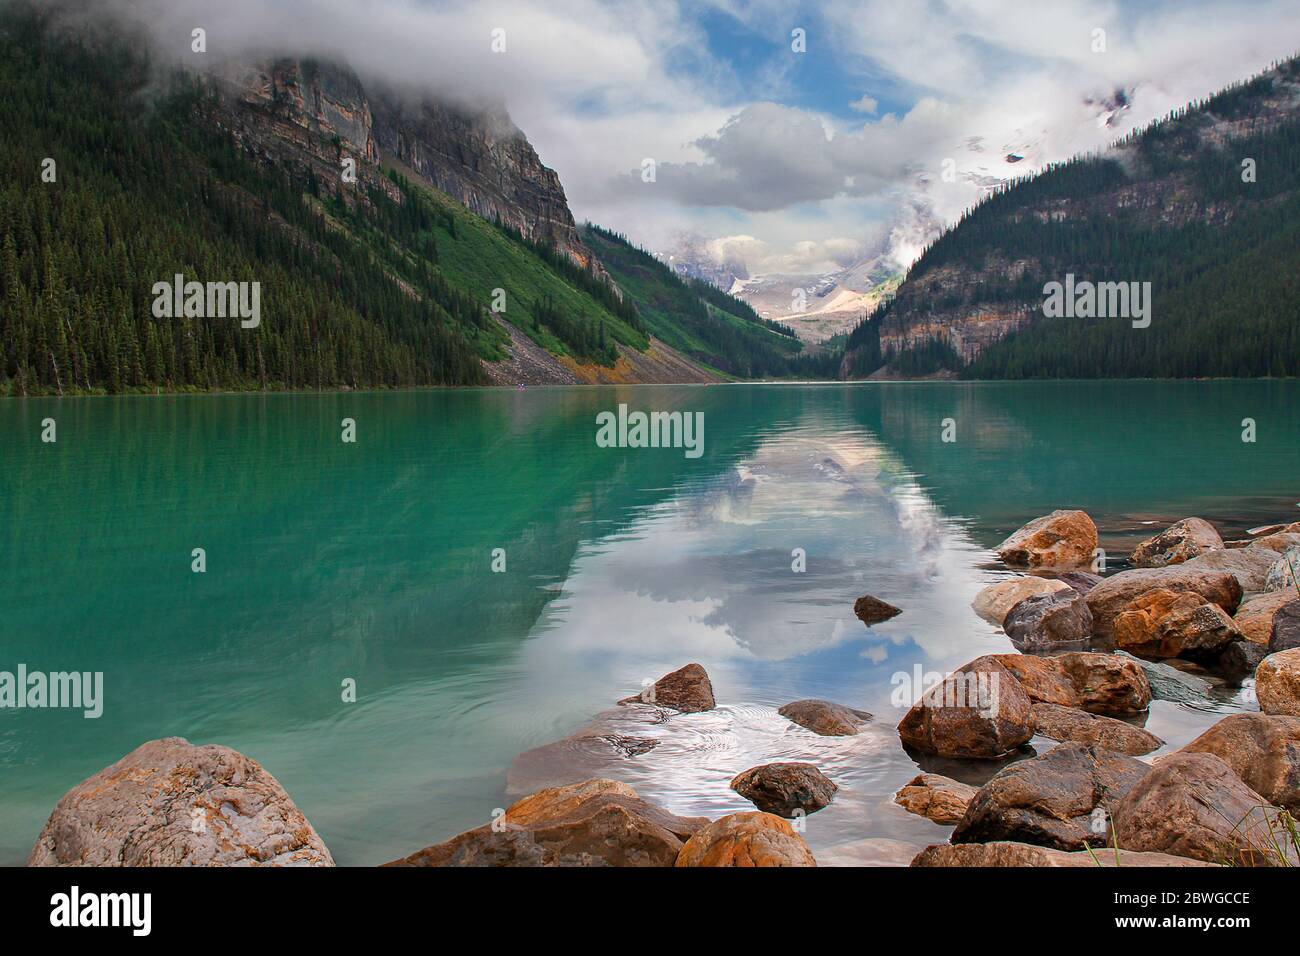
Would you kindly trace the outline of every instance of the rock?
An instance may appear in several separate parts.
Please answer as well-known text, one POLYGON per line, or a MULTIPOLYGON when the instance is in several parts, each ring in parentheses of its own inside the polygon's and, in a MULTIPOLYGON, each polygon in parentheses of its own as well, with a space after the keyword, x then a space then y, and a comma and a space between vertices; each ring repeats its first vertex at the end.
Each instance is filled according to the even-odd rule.
POLYGON ((1291 547, 1300 546, 1300 534, 1295 530, 1297 525, 1289 525, 1280 532, 1257 538, 1247 542, 1245 546, 1269 550, 1281 554, 1291 547))
POLYGON ((1258 713, 1240 713, 1225 717, 1204 733, 1181 749, 1179 753, 1210 753, 1222 759, 1244 783, 1272 804, 1286 808, 1294 815, 1300 815, 1300 717, 1270 715, 1258 713))
POLYGON ((1102 575, 1086 571, 1070 571, 1056 575, 1058 580, 1068 585, 1081 594, 1087 594, 1094 587, 1103 580, 1102 575))
POLYGON ((1282 608, 1293 602, 1300 602, 1300 598, 1286 591, 1276 591, 1260 594, 1241 604, 1234 616, 1234 622, 1245 640, 1258 645, 1267 647, 1271 643, 1275 617, 1282 608))
POLYGON ((641 694, 620 700, 619 704, 646 703, 678 710, 682 713, 694 713, 712 710, 716 705, 711 682, 703 666, 697 663, 691 663, 662 677, 651 687, 646 688, 641 694))
POLYGON ((1300 597, 1282 605, 1273 616, 1273 623, 1268 648, 1268 652, 1276 652, 1300 647, 1300 597))
POLYGON ((923 753, 947 757, 997 759, 1007 756, 1030 739, 1033 732, 1029 698, 1011 673, 993 657, 981 657, 965 665, 923 694, 898 725, 900 737, 905 745, 923 753))
POLYGON ((870 595, 863 595, 856 600, 854 606, 854 613, 864 624, 868 626, 885 621, 901 613, 901 609, 870 595))
POLYGON ((1127 716, 1146 712, 1152 697, 1149 683, 1141 667, 1129 657, 1093 652, 1069 652, 1051 657, 1038 657, 1030 655, 997 655, 993 658, 1013 673, 1032 701, 1077 708, 1093 713, 1114 716, 1127 716))
POLYGON ((1058 741, 1069 741, 1093 745, 1121 754, 1136 756, 1149 753, 1161 747, 1164 742, 1149 732, 1117 719, 1093 714, 1074 708, 1039 702, 1032 705, 1036 734, 1058 741))
POLYGON ((252 759, 230 748, 213 744, 197 746, 178 736, 149 741, 71 789, 57 804, 39 836, 26 864, 35 866, 334 866, 333 858, 324 843, 275 778, 252 759))
POLYGON ((1176 522, 1168 528, 1154 536, 1143 541, 1135 549, 1132 555, 1132 564, 1138 568, 1152 568, 1181 563, 1208 551, 1223 548, 1223 540, 1217 531, 1210 523, 1194 516, 1176 522))
POLYGON ((1256 672, 1256 694, 1261 710, 1267 714, 1291 716, 1300 716, 1300 649, 1291 649, 1270 654, 1261 663, 1256 672))
POLYGON ((1255 546, 1235 550, 1221 549, 1203 553, 1186 562, 1186 567, 1232 573, 1245 593, 1264 591, 1267 573, 1280 556, 1276 552, 1255 546))
POLYGON ((755 767, 742 772, 731 781, 730 788, 752 802, 761 811, 792 819, 798 811, 803 815, 811 814, 830 804, 838 787, 813 764, 797 762, 778 762, 755 767))
POLYGON ((709 822, 704 818, 679 817, 641 799, 630 786, 613 780, 598 779, 540 791, 515 802, 500 819, 385 865, 392 866, 672 866, 685 840, 709 822))
POLYGON ((1265 576, 1264 590, 1268 592, 1286 590, 1300 598, 1300 586, 1296 580, 1296 574, 1300 569, 1300 546, 1293 546, 1286 549, 1270 568, 1265 576))
POLYGON ((1093 562, 1098 545, 1096 525, 1085 512, 1077 510, 1057 510, 1048 515, 1033 520, 1016 531, 997 547, 998 556, 1007 564, 1014 567, 1086 567, 1093 562))
POLYGON ((1114 640, 1118 647, 1131 653, 1160 658, 1183 656, 1191 658, 1213 658, 1229 643, 1242 638, 1232 619, 1222 608, 1195 592, 1157 588, 1141 594, 1128 603, 1115 617, 1114 640))
POLYGON ((915 777, 895 794, 894 801, 910 812, 926 817, 939 824, 954 825, 961 820, 971 800, 977 792, 977 788, 937 774, 923 773, 915 777))
POLYGON ((1009 765, 979 789, 952 835, 952 843, 984 842, 1006 840, 1037 844, 1064 850, 1077 850, 1089 845, 1105 845, 1110 837, 1105 811, 1121 800, 1151 769, 1141 761, 1096 747, 1077 743, 1063 743, 1044 755, 1009 765))
POLYGON ((928 847, 913 859, 911 867, 1116 867, 1199 867, 1216 865, 1187 858, 1159 853, 1146 853, 1121 850, 1117 862, 1115 850, 1111 847, 1090 851, 1067 852, 1024 843, 998 841, 989 843, 941 844, 928 847))
POLYGON ((1259 665, 1268 654, 1269 649, 1245 640, 1238 640, 1231 643, 1224 648, 1213 665, 1217 671, 1237 681, 1245 677, 1254 675, 1259 665))
POLYGON ((786 821, 777 816, 760 812, 744 812, 727 815, 704 827, 691 836, 677 857, 675 865, 679 867, 768 867, 817 866, 816 862, 808 846, 786 821))
POLYGON ((1203 704, 1210 700, 1213 685, 1205 678, 1179 670, 1166 663, 1147 661, 1135 658, 1123 651, 1116 651, 1117 655, 1131 660, 1142 669, 1152 690, 1153 699, 1157 699, 1189 704, 1203 704))
POLYGON ((857 734, 863 725, 873 717, 870 713, 819 699, 806 699, 792 702, 781 707, 778 713, 795 723, 822 736, 848 736, 857 734))
POLYGON ((1282 839, 1277 809, 1270 807, 1266 799, 1243 783, 1223 760, 1213 754, 1176 752, 1156 761, 1150 770, 1112 810, 1115 832, 1119 847, 1136 851, 1169 853, 1213 863, 1256 866, 1274 865, 1279 862, 1273 830, 1282 839))
POLYGON ((1023 599, 1036 595, 1049 594, 1068 589, 1069 585, 1064 581, 1025 575, 1000 581, 985 588, 977 594, 971 606, 978 616, 995 626, 1002 626, 1009 611, 1023 599))
POLYGON ((1153 569, 1134 569, 1120 572, 1105 579, 1090 591, 1086 597, 1093 619, 1093 632, 1096 636, 1108 638, 1113 637, 1114 619, 1127 604, 1144 592, 1158 588, 1176 591, 1193 591, 1221 607, 1230 614, 1236 611, 1243 593, 1240 584, 1234 576, 1225 572, 1209 570, 1187 565, 1178 565, 1172 567, 1153 569))
POLYGON ((1092 618, 1083 595, 1068 586, 1064 590, 1029 597, 1014 605, 1004 620, 1003 627, 1015 646, 1022 650, 1043 650, 1082 646, 1091 638, 1092 618))

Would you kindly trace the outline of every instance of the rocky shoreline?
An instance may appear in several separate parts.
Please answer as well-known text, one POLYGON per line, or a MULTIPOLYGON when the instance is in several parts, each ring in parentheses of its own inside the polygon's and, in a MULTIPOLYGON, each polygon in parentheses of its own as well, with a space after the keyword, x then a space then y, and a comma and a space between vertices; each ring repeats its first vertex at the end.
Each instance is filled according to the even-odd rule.
MULTIPOLYGON (((1129 569, 1106 575, 1094 521, 1083 511, 1057 511, 1022 526, 995 550, 1013 575, 982 590, 972 604, 973 613, 1004 630, 1017 652, 976 657, 921 693, 896 727, 900 742, 922 769, 932 757, 998 768, 981 787, 922 771, 894 794, 897 806, 953 829, 949 842, 928 846, 911 860, 912 866, 1300 866, 1300 583, 1300 522, 1252 529, 1251 538, 1226 541, 1202 518, 1185 518, 1136 546, 1129 569), (1180 690, 1210 679, 1247 680, 1253 675, 1260 712, 1229 714, 1179 750, 1150 758, 1165 742, 1142 727, 1153 698, 1179 699, 1180 690), (1057 744, 1039 755, 1026 746, 1036 735, 1057 744)), ((830 805, 841 787, 812 762, 788 759, 753 766, 734 776, 729 787, 757 808, 716 818, 679 816, 642 798, 630 785, 599 775, 604 757, 592 760, 590 778, 553 780, 558 754, 584 748, 633 760, 663 742, 645 729, 718 706, 704 667, 691 662, 605 712, 570 737, 519 755, 511 769, 508 788, 525 794, 483 825, 390 862, 391 866, 817 866, 803 834, 807 816, 830 805)), ((335 865, 329 850, 274 777, 250 758, 224 747, 168 738, 149 742, 70 790, 53 809, 27 865, 335 865)), ((797 700, 778 708, 779 716, 819 736, 854 736, 873 724, 872 714, 827 700, 797 700)), ((867 626, 903 612, 866 594, 853 608, 867 626)))

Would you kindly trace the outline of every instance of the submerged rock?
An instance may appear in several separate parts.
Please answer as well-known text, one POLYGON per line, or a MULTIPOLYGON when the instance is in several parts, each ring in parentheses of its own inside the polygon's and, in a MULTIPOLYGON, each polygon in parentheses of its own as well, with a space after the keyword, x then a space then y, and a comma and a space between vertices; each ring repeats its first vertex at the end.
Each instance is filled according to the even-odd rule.
POLYGON ((1132 653, 1164 658, 1182 656, 1205 659, 1215 657, 1227 644, 1242 638, 1231 617, 1220 607, 1193 591, 1179 591, 1157 588, 1141 594, 1124 606, 1115 617, 1114 638, 1117 646, 1132 653))
POLYGON ((1300 717, 1300 649, 1291 649, 1270 654, 1261 663, 1256 672, 1256 695, 1261 709, 1265 714, 1300 717))
POLYGON ((685 841, 708 822, 705 818, 679 817, 640 798, 632 787, 612 780, 598 779, 540 791, 515 802, 499 819, 385 865, 389 866, 672 866, 685 841))
POLYGON ((1113 821, 1119 846, 1130 850, 1169 853, 1224 865, 1271 866, 1280 864, 1277 848, 1283 836, 1277 810, 1266 799, 1243 783, 1223 760, 1213 754, 1176 752, 1156 761, 1149 773, 1141 779, 1113 809, 1113 821))
POLYGON ((812 853, 805 842, 783 818, 762 812, 746 812, 727 815, 702 828, 692 835, 676 858, 677 867, 812 867, 817 865, 812 853))
POLYGON ((1128 656, 1091 652, 1070 652, 1050 657, 1007 654, 993 658, 1010 670, 1033 701, 1078 708, 1093 713, 1114 716, 1129 716, 1146 712, 1152 698, 1150 685, 1141 667, 1128 656))
POLYGON ((901 609, 870 595, 863 595, 856 600, 854 606, 854 613, 862 622, 868 626, 888 620, 901 613, 901 609))
POLYGON ((230 748, 213 744, 197 746, 178 736, 149 741, 71 789, 57 804, 29 856, 28 866, 334 866, 329 850, 275 778, 255 761, 230 748))
POLYGON ((1215 528, 1207 521, 1193 516, 1176 522, 1168 528, 1142 542, 1135 548, 1131 559, 1134 566, 1140 568, 1162 567, 1184 562, 1206 552, 1224 547, 1223 540, 1215 528))
POLYGON ((730 788, 755 804, 761 811, 789 818, 794 817, 798 811, 805 815, 815 812, 830 804, 838 787, 813 764, 797 762, 784 762, 761 765, 742 772, 731 781, 730 788))
POLYGON ((1151 769, 1141 761, 1097 747, 1065 742, 1042 756, 1017 762, 1002 770, 978 791, 952 836, 952 843, 982 842, 1006 840, 1038 844, 1064 850, 1075 850, 1108 842, 1109 831, 1105 810, 1119 801, 1151 769))
POLYGON ((941 844, 928 847, 913 859, 911 867, 1090 867, 1199 867, 1216 865, 1169 854, 1139 852, 1127 850, 1116 851, 1110 847, 1100 849, 1069 852, 1023 843, 999 841, 986 843, 941 844))
POLYGON ((905 745, 923 753, 946 757, 981 759, 1002 759, 1027 742, 1033 734, 1030 700, 1013 675, 995 657, 985 656, 968 663, 923 694, 898 725, 900 737, 905 745))
POLYGON ((789 703, 779 708, 778 713, 795 723, 822 736, 850 736, 856 734, 873 717, 870 713, 819 699, 806 699, 789 703))
POLYGON ((1058 741, 1068 741, 1097 746, 1121 754, 1136 756, 1149 753, 1159 748, 1164 742, 1150 732, 1117 719, 1094 714, 1075 708, 1040 702, 1032 706, 1036 734, 1058 741))
POLYGON ((1241 713, 1225 717, 1178 752, 1212 754, 1222 759, 1245 784, 1273 804, 1288 809, 1295 815, 1300 815, 1300 717, 1247 713, 1241 713))
POLYGON ((970 802, 977 792, 977 788, 938 774, 923 773, 915 777, 895 794, 894 801, 910 812, 926 817, 937 823, 945 825, 955 825, 962 819, 970 802))
MULTIPOLYGON (((1141 660, 1130 655, 1123 651, 1118 651, 1117 655, 1129 660, 1142 669, 1146 677, 1154 699, 1190 704, 1203 704, 1210 700, 1213 684, 1204 678, 1175 668, 1165 663, 1141 660)), ((1235 645, 1229 645, 1229 649, 1235 645)))
POLYGON ((691 663, 666 675, 637 695, 617 701, 622 705, 640 703, 675 709, 683 713, 694 713, 712 710, 716 705, 711 681, 703 666, 697 663, 691 663))
POLYGON ((1016 531, 997 547, 998 556, 1007 564, 1014 567, 1086 567, 1093 562, 1098 545, 1096 525, 1085 512, 1077 510, 1057 510, 1048 515, 1033 520, 1016 531))
POLYGON ((1181 564, 1172 567, 1149 569, 1134 569, 1120 572, 1105 579, 1089 592, 1086 598, 1094 620, 1093 635, 1109 638, 1113 636, 1115 618, 1131 601, 1147 591, 1159 588, 1175 591, 1192 591, 1218 605, 1231 615, 1236 611, 1243 593, 1240 583, 1230 573, 1181 564))
POLYGON ((971 607, 979 617, 996 626, 1003 626, 1006 616, 1013 607, 1028 597, 1066 590, 1070 587, 1065 581, 1025 575, 997 582, 982 589, 972 602, 971 607))
POLYGON ((1013 606, 1006 616, 1003 627, 1015 646, 1022 650, 1042 650, 1081 647, 1091 638, 1092 617, 1083 595, 1068 586, 1064 589, 1051 593, 1028 597, 1013 606))

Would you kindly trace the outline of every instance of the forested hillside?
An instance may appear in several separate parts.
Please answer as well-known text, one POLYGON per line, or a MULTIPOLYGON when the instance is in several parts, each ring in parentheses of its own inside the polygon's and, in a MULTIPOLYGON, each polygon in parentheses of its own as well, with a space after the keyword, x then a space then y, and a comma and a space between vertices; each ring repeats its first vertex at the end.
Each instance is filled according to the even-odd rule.
POLYGON ((973 378, 1267 376, 1300 374, 1300 124, 1300 61, 1293 59, 1246 83, 1240 84, 1125 138, 1104 155, 1079 158, 998 190, 937 239, 912 267, 897 295, 850 336, 843 372, 848 378, 869 375, 883 364, 902 374, 925 374, 947 368, 973 378), (1135 329, 1128 317, 1048 318, 1043 315, 1044 283, 1064 280, 1067 274, 1094 282, 1151 283, 1151 325, 1135 329))

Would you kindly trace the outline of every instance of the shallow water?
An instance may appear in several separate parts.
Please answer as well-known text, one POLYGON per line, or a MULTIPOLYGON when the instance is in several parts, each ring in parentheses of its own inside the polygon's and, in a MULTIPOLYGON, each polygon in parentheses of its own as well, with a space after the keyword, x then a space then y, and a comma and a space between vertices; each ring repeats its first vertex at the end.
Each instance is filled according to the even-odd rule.
MULTIPOLYGON (((980 654, 1010 650, 1006 637, 969 611, 972 595, 1005 572, 987 550, 1022 522, 1058 507, 1083 507, 1097 519, 1113 570, 1136 540, 1189 513, 1209 518, 1230 538, 1257 524, 1300 518, 1300 382, 1137 382, 592 388, 8 401, 0 404, 0 669, 104 671, 106 701, 98 721, 65 710, 0 710, 0 863, 22 863, 51 807, 68 788, 150 738, 173 735, 229 745, 257 759, 281 781, 342 864, 378 864, 478 824, 539 779, 534 761, 509 770, 516 755, 567 736, 651 679, 694 659, 711 673, 720 709, 626 731, 663 741, 650 752, 626 759, 584 740, 546 773, 573 773, 592 760, 678 813, 711 815, 752 807, 726 787, 734 773, 773 759, 811 759, 842 788, 833 805, 808 818, 806 836, 822 862, 902 862, 949 831, 890 804, 890 795, 918 771, 893 731, 914 672, 946 671, 980 654), (705 454, 692 461, 679 449, 598 449, 594 416, 622 402, 634 409, 704 411, 705 454), (826 697, 877 715, 857 738, 820 738, 778 717, 774 708, 800 697, 826 697), (901 616, 868 630, 852 615, 852 601, 868 592, 904 608, 901 616), (39 441, 43 418, 57 419, 58 443, 39 441), (357 420, 357 443, 340 442, 341 418, 357 420), (191 573, 191 549, 206 549, 207 573, 191 573), (506 549, 506 572, 491 572, 492 548, 506 549), (341 701, 343 679, 357 680, 357 702, 341 701), (1257 442, 1240 441, 1245 417, 1256 420, 1257 442), (954 419, 956 442, 940 441, 945 418, 954 419), (806 553, 806 572, 791 571, 795 548, 806 553)), ((1196 706, 1156 701, 1146 726, 1176 748, 1227 711, 1253 708, 1249 687, 1222 687, 1196 706)), ((957 771, 976 783, 993 769, 979 765, 957 771)))

